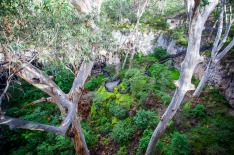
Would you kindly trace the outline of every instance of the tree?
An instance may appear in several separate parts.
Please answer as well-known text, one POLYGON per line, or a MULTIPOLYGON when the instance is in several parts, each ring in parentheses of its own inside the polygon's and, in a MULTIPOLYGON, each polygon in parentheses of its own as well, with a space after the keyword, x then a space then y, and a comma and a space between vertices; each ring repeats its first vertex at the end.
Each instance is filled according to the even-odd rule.
POLYGON ((177 111, 179 107, 182 102, 185 95, 187 91, 194 90, 195 86, 191 83, 192 76, 195 68, 203 59, 200 55, 199 52, 202 32, 206 21, 210 14, 215 8, 218 4, 218 0, 209 0, 206 4, 206 5, 202 7, 200 3, 204 1, 197 0, 189 1, 191 0, 186 0, 185 3, 186 3, 188 19, 189 23, 189 38, 187 52, 184 60, 181 65, 181 71, 180 75, 179 80, 175 81, 175 84, 177 88, 171 101, 170 104, 164 114, 160 117, 160 121, 155 130, 148 145, 147 152, 146 150, 146 155, 150 155, 154 153, 154 151, 156 144, 159 139, 163 134, 169 122, 173 117, 177 111))
POLYGON ((207 82, 210 76, 211 71, 217 64, 228 52, 234 45, 234 37, 232 40, 227 46, 223 49, 224 44, 226 41, 227 40, 230 29, 234 21, 234 19, 232 19, 232 8, 230 3, 229 16, 229 18, 226 10, 226 0, 222 1, 224 2, 221 2, 219 19, 218 32, 217 31, 215 42, 214 42, 211 54, 211 57, 206 68, 206 70, 202 77, 201 81, 200 82, 193 95, 195 97, 199 97, 201 93, 203 88, 207 82), (225 31, 223 35, 223 38, 221 39, 223 28, 223 23, 224 19, 226 24, 225 29, 225 31), (225 19, 224 17, 225 14, 225 19), (222 48, 223 50, 221 50, 222 48))
MULTIPOLYGON (((139 0, 137 1, 138 5, 137 16, 136 14, 137 18, 137 21, 135 27, 135 41, 134 41, 132 50, 129 64, 129 69, 132 68, 133 60, 135 53, 136 53, 139 51, 135 48, 138 46, 139 42, 139 37, 138 35, 140 20, 144 12, 146 7, 149 2, 149 0, 145 0, 143 4, 142 5, 141 7, 140 2, 139 0)), ((128 54, 128 52, 126 55, 127 58, 128 54)))
MULTIPOLYGON (((29 61, 23 59, 23 55, 17 54, 17 52, 9 50, 6 45, 2 45, 2 50, 4 54, 4 61, 2 66, 9 72, 10 69, 11 73, 7 81, 6 87, 0 97, 0 107, 1 107, 2 100, 6 93, 12 79, 12 77, 16 75, 46 93, 50 97, 46 98, 43 98, 33 102, 32 104, 36 104, 42 102, 49 102, 55 104, 60 109, 61 113, 65 118, 59 127, 34 122, 6 116, 4 112, 0 109, 0 124, 9 126, 11 129, 20 128, 32 130, 38 130, 43 131, 50 132, 66 136, 70 135, 74 143, 75 149, 77 153, 82 155, 90 153, 87 147, 80 123, 80 120, 77 114, 77 109, 80 98, 81 97, 84 84, 87 78, 90 74, 93 66, 93 60, 84 60, 79 68, 74 67, 76 76, 73 82, 72 88, 71 88, 69 93, 65 94, 53 80, 48 77, 45 73, 36 67, 31 64, 31 63, 37 55, 36 55, 29 61)), ((84 14, 89 14, 97 8, 97 14, 100 12, 101 0, 69 0, 76 8, 80 12, 84 14)), ((98 31, 98 27, 97 27, 92 19, 87 21, 87 23, 92 29, 94 33, 98 31)), ((92 57, 95 58, 96 54, 95 48, 90 52, 93 54, 92 57)))

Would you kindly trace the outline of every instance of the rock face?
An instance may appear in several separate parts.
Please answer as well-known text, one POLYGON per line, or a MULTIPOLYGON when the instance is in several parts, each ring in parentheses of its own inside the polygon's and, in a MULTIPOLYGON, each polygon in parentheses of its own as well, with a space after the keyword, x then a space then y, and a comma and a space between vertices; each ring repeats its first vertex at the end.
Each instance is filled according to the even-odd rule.
POLYGON ((186 50, 186 47, 176 45, 176 41, 174 39, 170 39, 166 37, 165 36, 164 34, 160 34, 157 40, 155 47, 161 47, 167 50, 167 53, 172 54, 177 54, 181 52, 186 50))
MULTIPOLYGON (((149 32, 139 32, 138 37, 139 35, 139 45, 138 47, 141 52, 146 55, 147 54, 150 52, 152 52, 154 48, 153 42, 155 41, 155 34, 151 31, 147 31, 149 32)), ((122 32, 118 30, 117 31, 113 31, 112 36, 116 39, 117 43, 124 46, 128 46, 128 45, 133 43, 136 39, 134 34, 135 33, 130 31, 122 32)))
MULTIPOLYGON (((219 64, 218 64, 213 68, 212 69, 208 84, 209 85, 215 88, 221 89, 223 91, 221 91, 228 101, 230 106, 234 109, 234 62, 233 57, 234 59, 234 53, 229 53, 229 54, 225 56, 219 64)), ((165 49, 166 49, 169 54, 177 54, 187 49, 185 47, 178 46, 175 44, 175 40, 166 38, 162 33, 158 38, 155 47, 161 47, 165 49)), ((203 74, 205 71, 209 59, 210 58, 206 57, 204 62, 200 63, 196 68, 194 72, 194 76, 198 79, 201 79, 203 74)), ((173 61, 175 68, 179 69, 180 71, 180 65, 184 58, 184 56, 176 57, 173 61)))

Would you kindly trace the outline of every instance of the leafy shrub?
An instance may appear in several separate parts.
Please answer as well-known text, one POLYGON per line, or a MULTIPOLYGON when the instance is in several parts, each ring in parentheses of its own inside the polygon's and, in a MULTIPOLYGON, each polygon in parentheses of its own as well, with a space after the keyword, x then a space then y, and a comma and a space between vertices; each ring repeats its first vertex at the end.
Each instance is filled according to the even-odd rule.
POLYGON ((190 102, 185 103, 184 108, 183 106, 184 115, 187 117, 191 116, 190 115, 191 108, 192 104, 192 101, 188 101, 190 102))
POLYGON ((86 84, 85 82, 84 88, 88 90, 94 91, 94 90, 102 85, 102 84, 106 79, 104 75, 99 75, 96 77, 94 77, 90 79, 86 84))
POLYGON ((122 119, 126 117, 127 111, 127 107, 126 107, 123 105, 112 105, 114 104, 110 105, 109 110, 110 113, 119 119, 122 119))
POLYGON ((188 41, 187 37, 185 33, 185 29, 181 28, 180 28, 176 30, 173 30, 173 32, 171 36, 175 39, 176 39, 177 43, 183 46, 187 46, 188 45, 188 41))
POLYGON ((74 77, 74 75, 69 71, 65 69, 63 69, 57 73, 55 77, 55 81, 60 88, 66 93, 68 93, 70 91, 74 77))
POLYGON ((85 89, 93 91, 94 90, 98 87, 99 83, 98 85, 98 80, 95 78, 91 78, 85 85, 84 87, 85 89))
POLYGON ((192 111, 192 115, 195 117, 201 117, 205 116, 205 110, 206 110, 204 106, 201 104, 197 104, 197 105, 192 111))
POLYGON ((118 143, 123 143, 121 144, 128 142, 131 137, 133 134, 135 130, 134 129, 134 125, 133 127, 131 120, 129 119, 125 119, 127 120, 120 121, 116 124, 112 131, 112 134, 111 135, 112 139, 118 143))
POLYGON ((136 68, 132 68, 128 70, 125 74, 125 78, 128 79, 129 79, 137 75, 140 75, 141 73, 142 72, 138 69, 136 68))
POLYGON ((110 118, 104 116, 100 117, 102 116, 98 116, 98 119, 96 121, 98 127, 98 131, 101 133, 106 133, 110 132, 112 128, 112 124, 110 118))
POLYGON ((140 129, 144 129, 149 128, 156 125, 158 121, 158 118, 155 112, 151 111, 149 111, 141 110, 137 112, 137 116, 134 117, 134 121, 136 126, 140 129))
POLYGON ((87 145, 90 146, 94 145, 97 141, 98 139, 96 135, 96 133, 95 135, 92 131, 92 128, 86 123, 82 123, 82 127, 83 133, 84 134, 87 145))
POLYGON ((143 155, 147 147, 151 137, 153 133, 153 130, 150 130, 146 129, 145 131, 144 129, 143 135, 140 139, 139 144, 137 151, 137 154, 141 155, 142 153, 143 155))
POLYGON ((172 154, 185 155, 189 154, 189 146, 188 141, 185 135, 183 134, 177 133, 179 132, 174 132, 171 136, 171 142, 172 154))
POLYGON ((166 50, 161 47, 159 48, 155 48, 154 51, 153 55, 159 60, 163 58, 164 58, 169 55, 166 50))
POLYGON ((155 89, 160 90, 164 90, 171 85, 172 85, 171 79, 171 75, 170 72, 169 72, 167 67, 163 64, 155 64, 151 66, 149 70, 150 74, 156 79, 156 82, 155 89))
POLYGON ((128 153, 127 154, 127 150, 126 146, 122 146, 121 148, 120 146, 119 152, 118 150, 117 155, 127 155, 128 153))
POLYGON ((168 94, 162 91, 156 90, 155 89, 155 94, 159 97, 161 102, 166 105, 170 105, 169 104, 171 100, 171 96, 168 94))
POLYGON ((141 91, 137 93, 137 97, 141 98, 140 99, 139 102, 140 104, 146 100, 149 94, 148 92, 142 91, 144 92, 141 91))

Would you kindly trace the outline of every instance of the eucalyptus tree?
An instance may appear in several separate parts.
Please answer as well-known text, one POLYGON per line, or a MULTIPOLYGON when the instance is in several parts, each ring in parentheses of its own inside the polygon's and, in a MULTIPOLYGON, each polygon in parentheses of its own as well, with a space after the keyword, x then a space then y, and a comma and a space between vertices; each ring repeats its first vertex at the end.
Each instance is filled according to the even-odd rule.
MULTIPOLYGON (((141 4, 140 0, 138 0, 137 3, 138 7, 136 17, 137 17, 137 21, 135 27, 135 42, 133 44, 133 48, 131 54, 129 65, 129 69, 132 68, 133 61, 134 55, 139 51, 136 48, 139 42, 139 33, 138 35, 140 20, 142 16, 145 11, 147 4, 148 6, 149 0, 142 1, 144 2, 141 4)), ((126 56, 127 58, 127 55, 126 56)))
MULTIPOLYGON (((96 54, 97 55, 96 51, 101 47, 97 46, 99 38, 97 34, 100 30, 95 24, 93 19, 97 17, 100 11, 102 0, 70 0, 70 2, 80 13, 75 15, 73 19, 78 19, 79 27, 73 26, 76 22, 69 18, 72 14, 72 9, 66 1, 55 1, 52 0, 45 4, 45 0, 35 7, 29 9, 31 12, 24 16, 23 11, 19 11, 20 19, 29 20, 37 19, 32 22, 28 21, 26 27, 24 24, 24 32, 19 31, 21 35, 31 28, 30 31, 34 30, 34 32, 29 32, 29 36, 23 39, 20 39, 21 36, 15 36, 13 32, 9 31, 11 34, 4 33, 5 42, 1 42, 1 55, 4 55, 4 59, 1 63, 1 65, 5 70, 10 72, 6 86, 1 96, 1 100, 2 100, 10 84, 12 77, 16 75, 17 76, 46 93, 50 97, 44 97, 33 102, 30 104, 35 104, 43 102, 51 103, 58 107, 64 119, 62 123, 58 126, 49 125, 6 116, 2 109, 0 109, 0 124, 9 126, 12 129, 18 128, 43 131, 71 137, 73 141, 76 152, 81 155, 89 153, 82 130, 80 123, 80 119, 77 113, 78 104, 81 96, 84 84, 91 71, 96 54), (72 65, 75 76, 72 87, 68 93, 63 92, 55 82, 43 71, 30 63, 37 57, 44 65, 49 66, 54 63, 68 67, 72 65), (29 42, 36 40, 33 49, 26 47, 29 42), (81 14, 85 16, 84 20, 81 20, 76 16, 81 16, 81 14), (44 25, 48 20, 50 24, 55 24, 52 26, 44 25), (59 18, 63 23, 56 22, 57 18, 59 18), (75 30, 78 29, 80 33, 77 36, 75 30), (58 12, 58 17, 54 16, 58 12), (42 18, 50 18, 45 20, 42 18), (66 8, 63 7, 66 3, 66 8), (58 10, 53 10, 54 7, 58 10), (62 63, 66 61, 69 63, 62 63), (25 40, 31 40, 28 42, 25 40), (82 21, 86 22, 79 23, 82 21)), ((8 28, 13 30, 20 24, 16 21, 13 29, 9 23, 4 22, 8 28)), ((5 33, 9 30, 5 28, 5 33)))
POLYGON ((200 82, 193 95, 193 96, 198 97, 200 96, 200 92, 201 93, 203 88, 207 82, 210 76, 210 74, 215 67, 218 63, 228 52, 234 45, 234 37, 230 42, 225 48, 223 47, 228 37, 229 33, 229 32, 234 21, 233 17, 232 16, 232 5, 230 2, 228 12, 227 11, 227 5, 228 1, 224 0, 224 1, 225 2, 221 3, 220 10, 218 29, 211 53, 211 57, 206 68, 206 70, 202 77, 201 81, 200 82), (224 31, 223 36, 221 39, 222 33, 222 32, 224 28, 225 28, 225 33, 224 31), (225 27, 223 25, 224 23, 225 20, 225 27))
POLYGON ((146 155, 150 155, 154 153, 154 151, 157 142, 162 135, 165 131, 169 122, 173 117, 177 111, 183 100, 186 93, 191 90, 195 90, 195 85, 191 83, 192 76, 195 68, 199 63, 203 61, 203 57, 199 53, 201 38, 205 23, 211 13, 215 8, 218 4, 219 0, 201 0, 203 1, 197 0, 185 0, 187 11, 189 25, 189 29, 188 46, 185 58, 181 65, 181 69, 180 76, 178 80, 174 82, 176 89, 173 97, 169 105, 164 114, 160 117, 160 121, 154 131, 147 148, 146 155))

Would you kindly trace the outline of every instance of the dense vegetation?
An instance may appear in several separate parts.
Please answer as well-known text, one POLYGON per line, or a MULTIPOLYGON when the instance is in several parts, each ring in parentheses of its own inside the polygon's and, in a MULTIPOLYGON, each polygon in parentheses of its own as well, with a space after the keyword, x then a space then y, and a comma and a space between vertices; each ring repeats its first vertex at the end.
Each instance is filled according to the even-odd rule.
MULTIPOLYGON (((169 102, 171 98, 169 94, 174 88, 171 82, 179 77, 178 71, 170 67, 164 65, 155 63, 149 70, 152 76, 149 77, 142 74, 148 62, 158 62, 154 55, 144 56, 137 55, 134 67, 130 70, 125 70, 121 71, 120 75, 124 81, 116 88, 114 92, 107 92, 103 86, 103 82, 106 78, 101 75, 94 75, 85 85, 88 94, 95 93, 91 103, 90 113, 88 117, 84 119, 82 125, 88 146, 91 148, 91 152, 101 153, 108 152, 112 154, 143 154, 147 146, 153 130, 166 106, 169 102), (130 93, 124 94, 120 94, 117 89, 124 89, 131 82, 131 89, 130 93), (141 67, 137 65, 144 63, 141 67)), ((200 100, 187 98, 186 101, 174 120, 171 122, 167 132, 157 146, 159 154, 203 154, 207 153, 212 154, 231 154, 234 150, 234 142, 232 138, 234 135, 234 120, 228 113, 227 103, 217 90, 206 88, 200 100)), ((73 145, 69 139, 61 136, 57 136, 51 133, 47 133, 23 130, 19 129, 11 131, 6 127, 4 127, 4 134, 3 141, 5 154, 48 154, 74 154, 73 145)), ((20 85, 16 85, 11 89, 12 99, 8 104, 8 108, 7 113, 18 117, 50 124, 55 124, 61 120, 58 111, 52 104, 48 103, 38 105, 34 105, 21 109, 32 101, 43 96, 41 92, 24 82, 20 85), (20 89, 24 87, 24 92, 20 89)), ((55 80, 65 91, 70 87, 73 75, 68 70, 62 70, 56 75, 55 80), (68 77, 64 81, 62 77, 68 77)), ((157 48, 155 51, 161 50, 157 48)))
MULTIPOLYGON (((115 30, 126 31, 134 31, 136 19, 136 10, 133 0, 107 0, 103 5, 99 20, 94 14, 86 15, 75 13, 73 7, 66 0, 45 0, 41 3, 36 3, 25 0, 19 2, 12 0, 2 0, 0 4, 0 22, 4 24, 0 26, 0 30, 8 33, 0 36, 0 43, 15 51, 30 49, 31 50, 48 51, 39 55, 35 65, 44 70, 46 75, 51 76, 56 84, 67 94, 70 90, 74 77, 75 68, 78 68, 82 60, 89 60, 92 48, 101 49, 106 49, 110 52, 117 52, 111 32, 115 30), (99 33, 93 33, 87 25, 87 21, 93 19, 100 29, 99 33), (20 42, 16 41, 19 36, 23 40, 20 42)), ((180 74, 171 60, 161 64, 159 60, 169 55, 163 48, 155 48, 153 53, 145 55, 140 51, 135 57, 132 69, 123 69, 118 73, 123 82, 115 87, 113 92, 108 92, 105 88, 103 83, 109 79, 101 73, 90 76, 84 86, 83 98, 81 102, 86 104, 79 104, 79 112, 82 121, 81 125, 91 154, 112 154, 123 155, 132 154, 143 155, 146 149, 153 132, 159 121, 161 116, 170 102, 175 88, 173 81, 178 79, 180 74), (130 92, 122 95, 119 90, 124 90, 130 85, 130 92), (146 67, 150 77, 144 74, 146 67)), ((157 144, 157 154, 169 155, 206 154, 234 154, 234 119, 229 113, 228 103, 219 90, 206 86, 200 98, 193 98, 190 91, 186 96, 184 102, 179 111, 170 123, 164 135, 157 144)), ((6 126, 1 126, 2 134, 0 145, 1 155, 32 155, 36 154, 43 155, 49 154, 54 155, 60 154, 65 155, 76 154, 73 143, 69 137, 59 136, 53 133, 17 129, 11 130, 6 126)), ((60 124, 64 118, 61 117, 58 107, 51 103, 31 104, 36 100, 48 95, 21 79, 16 79, 8 91, 7 97, 3 103, 3 108, 7 115, 46 124, 55 125, 60 124)), ((170 0, 163 11, 151 3, 140 20, 140 31, 144 32, 148 30, 159 33, 166 32, 169 37, 175 39, 177 45, 184 46, 188 44, 187 35, 188 31, 187 27, 180 27, 176 29, 170 30, 165 19, 185 12, 184 6, 176 1, 170 0)), ((115 65, 109 65, 104 68, 113 78, 115 75, 115 65)), ((127 50, 118 50, 118 55, 123 61, 127 50)), ((230 35, 234 34, 234 29, 232 25, 230 35)), ((193 78, 193 82, 198 85, 197 79, 193 78)), ((203 0, 202 5, 206 5, 207 1, 203 0)), ((233 36, 229 36, 228 41, 229 42, 233 36)), ((126 62, 129 63, 129 57, 126 62)))

